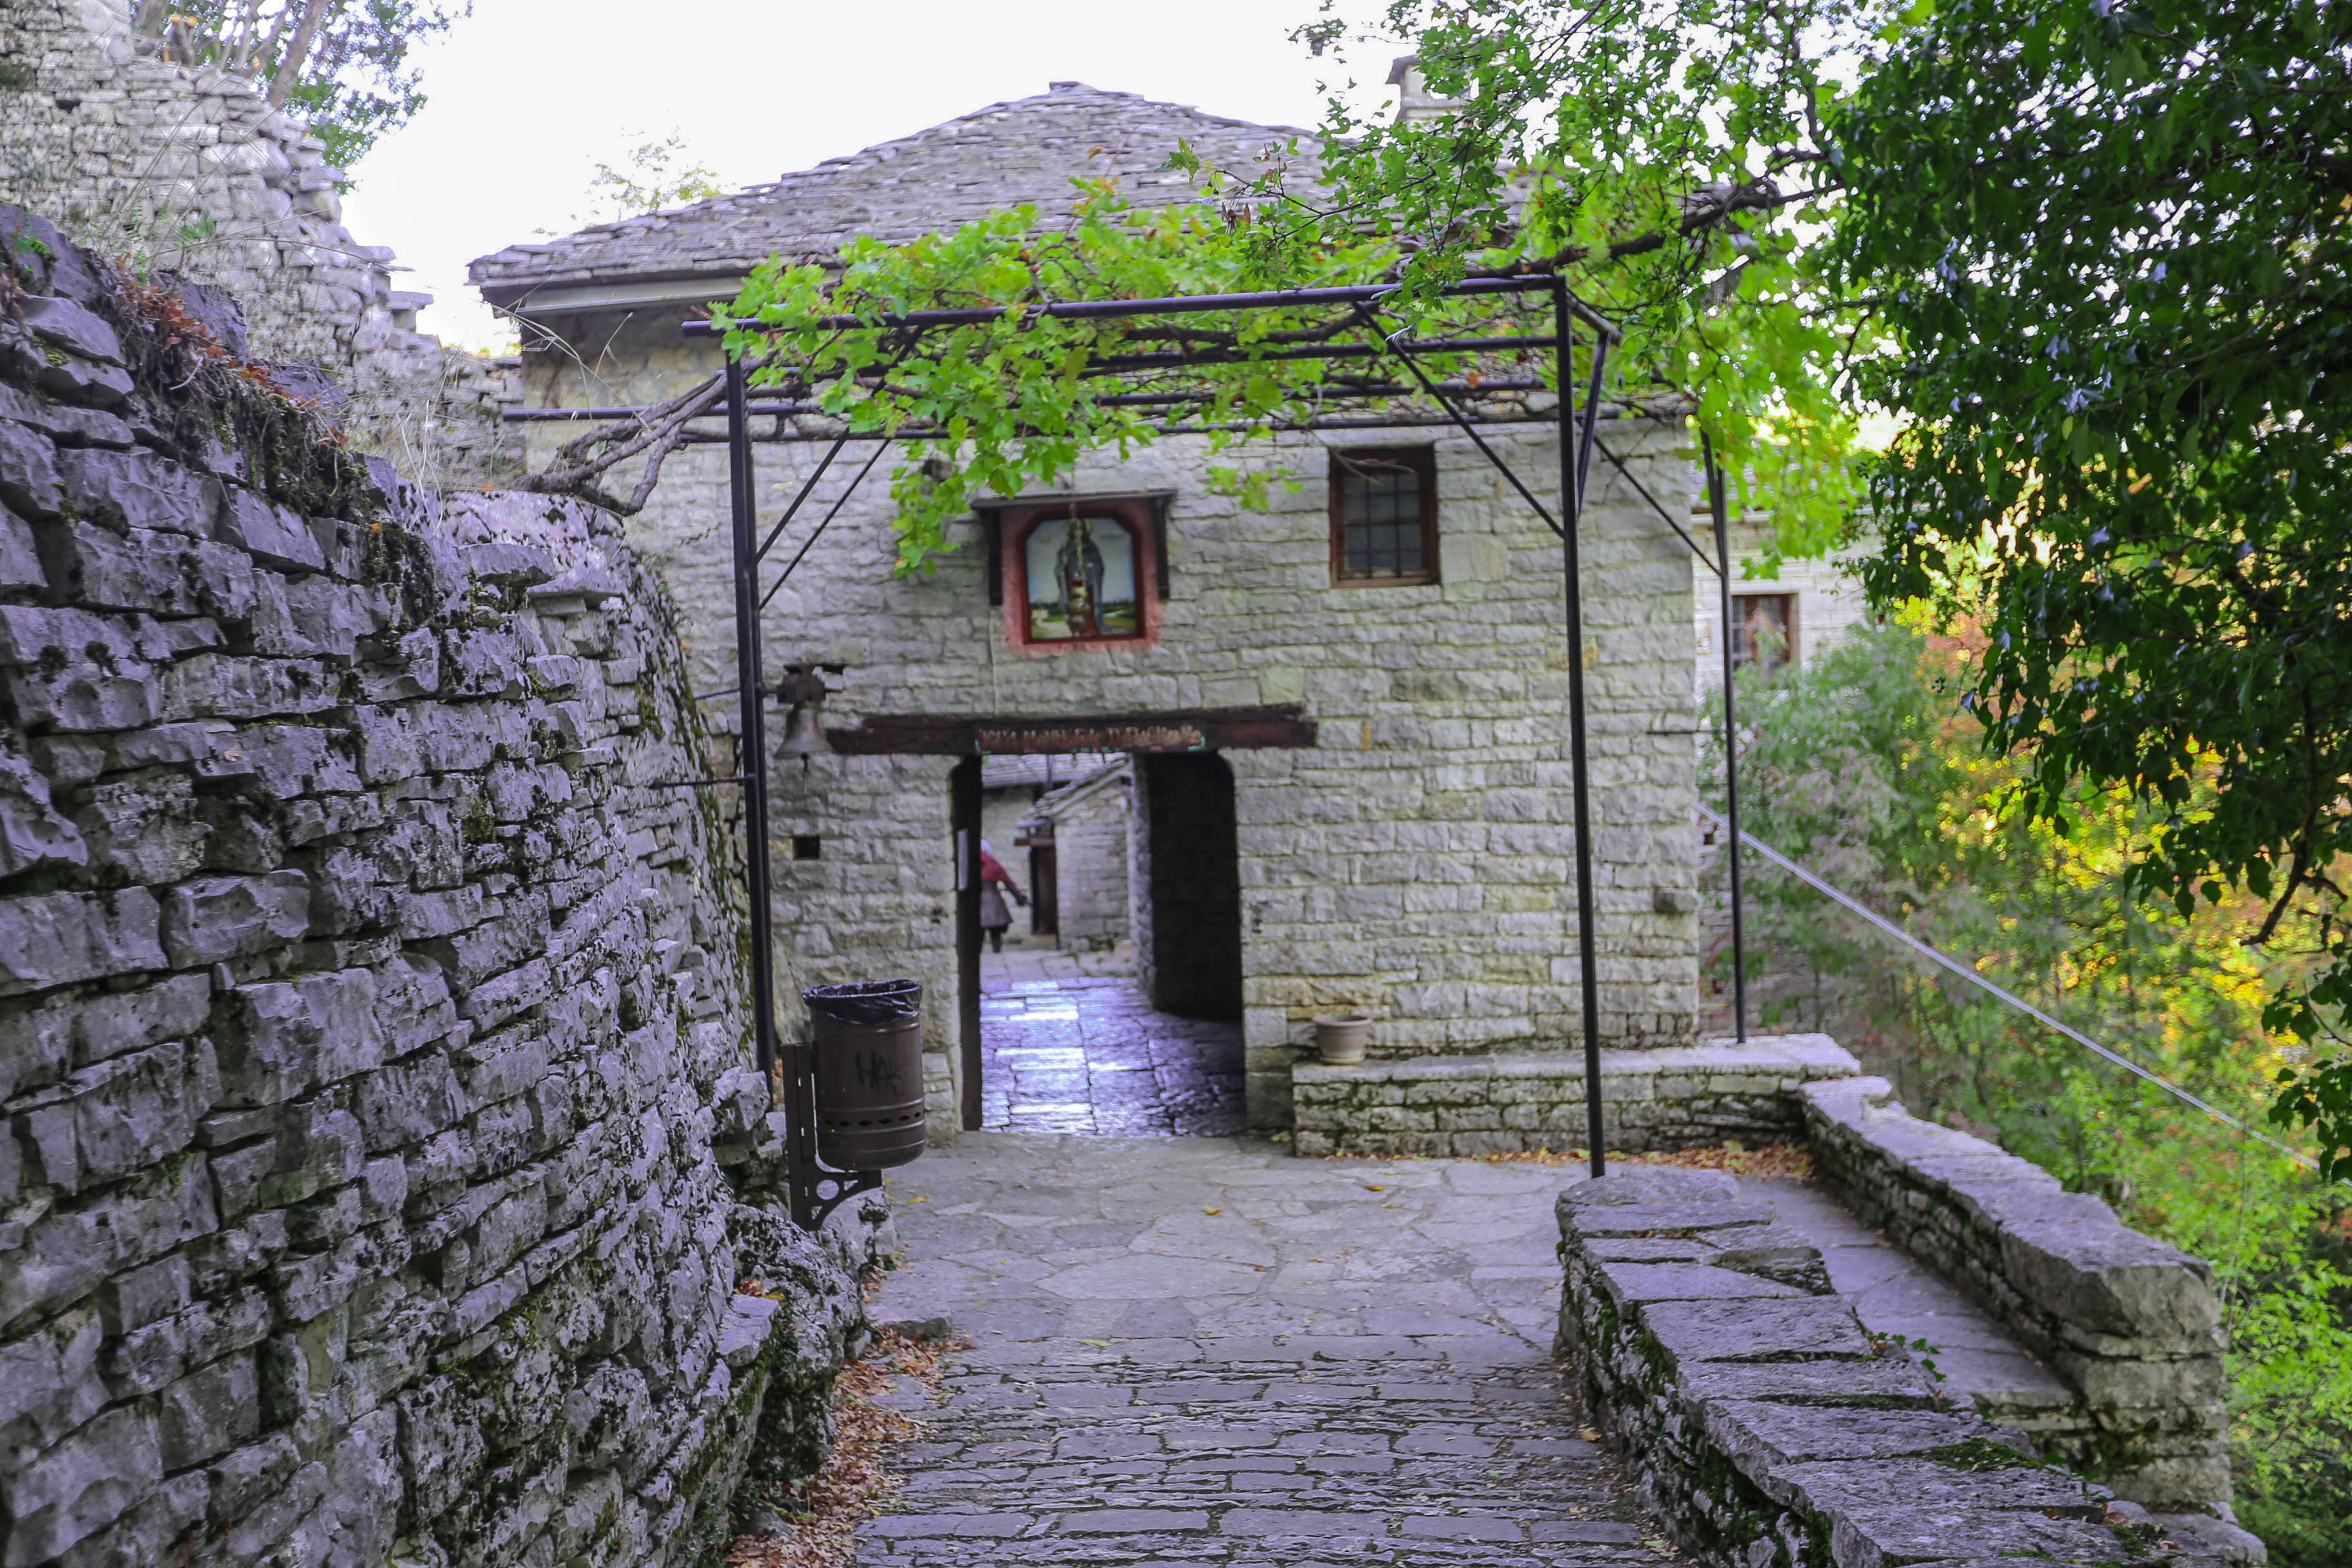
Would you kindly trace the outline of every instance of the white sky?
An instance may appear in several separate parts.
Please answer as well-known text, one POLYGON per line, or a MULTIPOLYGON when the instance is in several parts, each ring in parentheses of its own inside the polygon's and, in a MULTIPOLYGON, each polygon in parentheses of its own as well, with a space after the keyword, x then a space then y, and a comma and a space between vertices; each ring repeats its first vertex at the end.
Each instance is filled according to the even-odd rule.
MULTIPOLYGON (((1087 0, 867 0, 863 4, 753 4, 747 0, 476 0, 475 15, 418 57, 430 101, 412 122, 379 144, 356 169, 344 219, 360 243, 393 247, 409 271, 395 283, 437 296, 418 324, 452 342, 484 348, 509 336, 464 280, 473 257, 579 226, 594 166, 646 139, 682 133, 689 163, 711 167, 728 189, 763 180, 1068 79, 1194 105, 1213 114, 1313 127, 1322 117, 1318 79, 1334 68, 1286 40, 1291 28, 1313 16, 1316 0, 1198 0, 1172 8, 1087 0)), ((1364 85, 1360 99, 1380 102, 1391 51, 1360 50, 1347 67, 1364 85)))

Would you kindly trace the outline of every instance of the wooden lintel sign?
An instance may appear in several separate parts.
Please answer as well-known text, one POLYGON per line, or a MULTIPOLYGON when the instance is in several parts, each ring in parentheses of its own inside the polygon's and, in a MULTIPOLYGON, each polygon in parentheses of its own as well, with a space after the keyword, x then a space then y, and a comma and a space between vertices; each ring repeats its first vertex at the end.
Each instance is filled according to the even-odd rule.
POLYGON ((867 715, 856 728, 828 729, 825 736, 835 752, 845 754, 1055 754, 1088 752, 1176 752, 1211 749, 1313 747, 1318 727, 1297 703, 1264 706, 1089 716, 867 715))

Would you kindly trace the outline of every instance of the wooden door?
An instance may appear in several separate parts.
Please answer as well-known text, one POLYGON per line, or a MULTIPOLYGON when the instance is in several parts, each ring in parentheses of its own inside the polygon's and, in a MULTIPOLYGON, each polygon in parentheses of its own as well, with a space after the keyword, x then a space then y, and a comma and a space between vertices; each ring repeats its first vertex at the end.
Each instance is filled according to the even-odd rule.
POLYGON ((1055 847, 1048 844, 1031 847, 1029 855, 1030 891, 1032 901, 1031 926, 1033 935, 1058 935, 1058 894, 1055 847))

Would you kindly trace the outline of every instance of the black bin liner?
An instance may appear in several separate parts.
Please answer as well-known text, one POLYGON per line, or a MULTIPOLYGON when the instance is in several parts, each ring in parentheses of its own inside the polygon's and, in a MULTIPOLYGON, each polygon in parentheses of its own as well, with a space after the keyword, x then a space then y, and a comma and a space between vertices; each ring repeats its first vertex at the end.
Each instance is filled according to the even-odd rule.
POLYGON ((882 981, 823 985, 807 988, 801 994, 815 1022, 854 1026, 885 1025, 920 1016, 921 984, 909 978, 882 981))

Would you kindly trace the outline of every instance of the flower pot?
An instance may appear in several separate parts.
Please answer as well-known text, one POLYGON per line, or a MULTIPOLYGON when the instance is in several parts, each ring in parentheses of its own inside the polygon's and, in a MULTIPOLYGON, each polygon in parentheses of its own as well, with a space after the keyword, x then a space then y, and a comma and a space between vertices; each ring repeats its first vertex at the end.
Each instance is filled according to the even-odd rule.
POLYGON ((1343 1065, 1360 1063, 1364 1059, 1366 1041, 1372 1020, 1362 1015, 1319 1016, 1313 1019, 1314 1037, 1322 1060, 1325 1064, 1343 1065))

